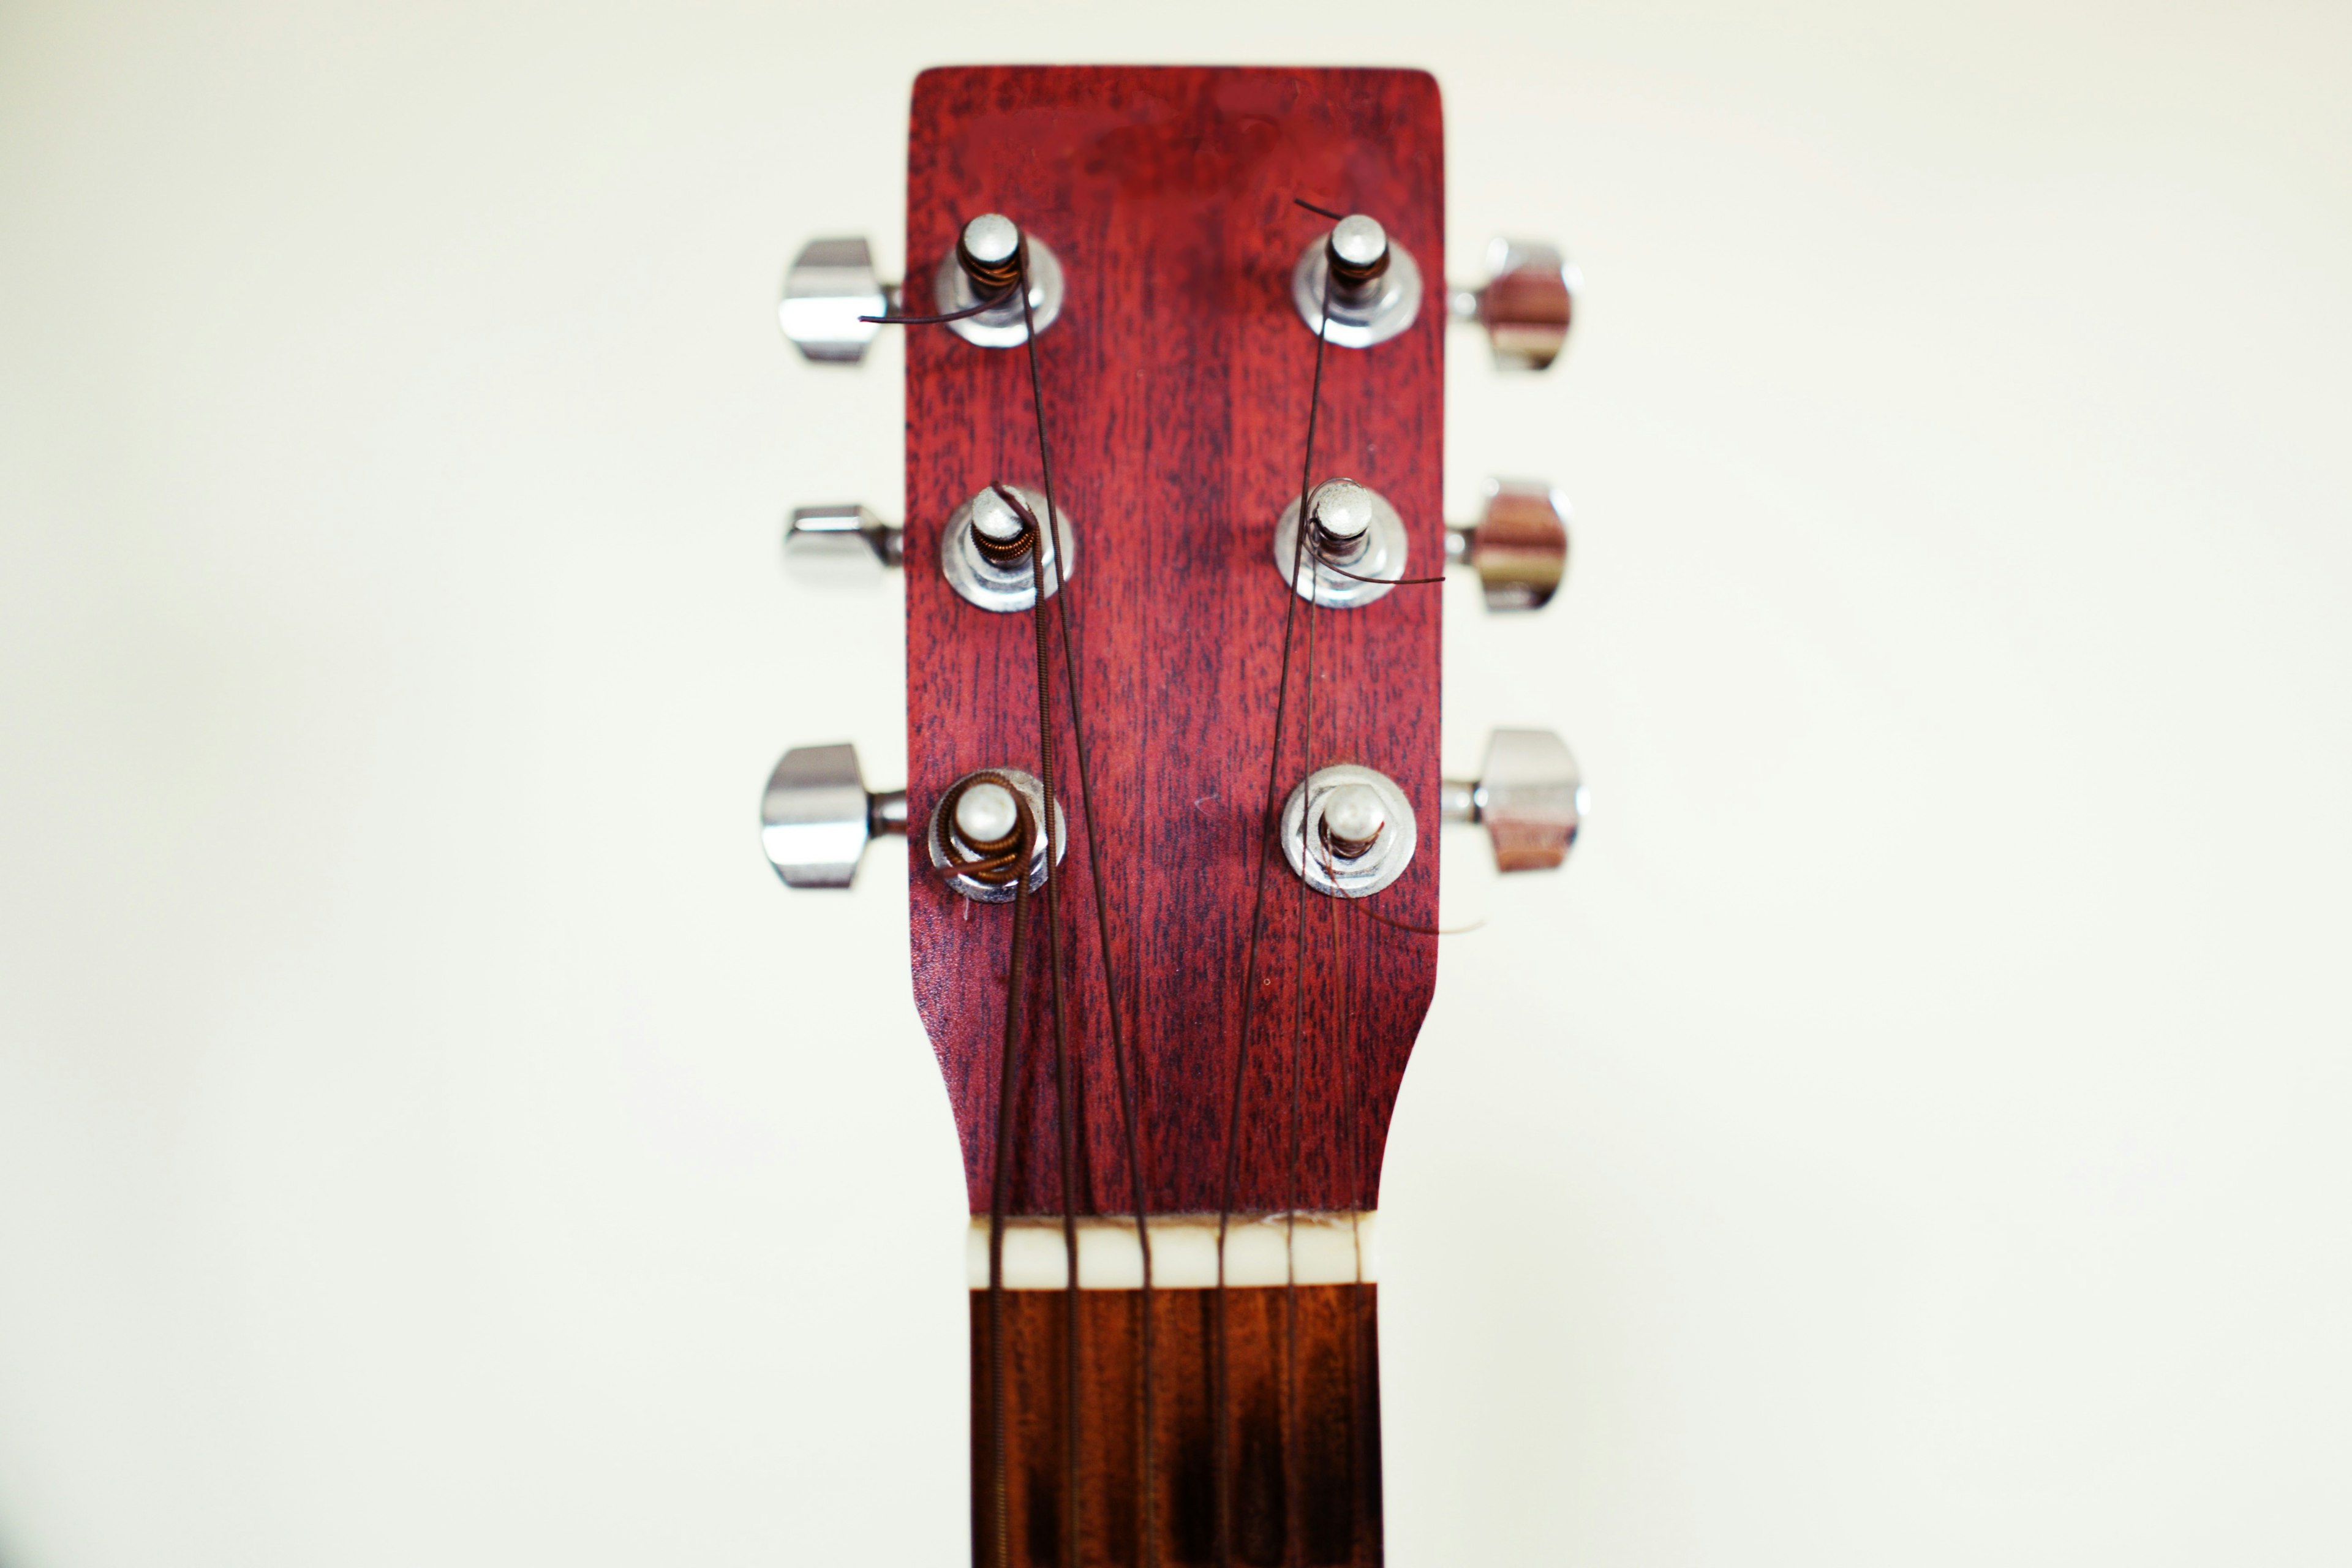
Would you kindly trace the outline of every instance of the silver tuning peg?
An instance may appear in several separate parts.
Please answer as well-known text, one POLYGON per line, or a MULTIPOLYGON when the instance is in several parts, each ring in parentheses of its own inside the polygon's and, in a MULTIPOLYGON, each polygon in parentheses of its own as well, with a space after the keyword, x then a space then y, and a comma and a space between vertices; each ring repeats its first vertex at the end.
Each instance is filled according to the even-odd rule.
POLYGON ((868 508, 852 502, 794 509, 785 527, 783 546, 786 566, 795 576, 824 581, 873 577, 883 569, 903 564, 903 530, 884 521, 868 508))
POLYGON ((1568 525, 1571 509, 1559 490, 1542 481, 1488 479, 1482 514, 1475 522, 1447 525, 1448 563, 1469 565, 1480 578, 1486 608, 1491 611, 1538 610, 1551 600, 1565 578, 1570 548, 1568 525))
POLYGON ((1538 241, 1496 238, 1489 242, 1487 256, 1489 279, 1482 288, 1449 288, 1449 309, 1454 319, 1485 326, 1497 366, 1508 369, 1543 370, 1559 355, 1570 326, 1575 291, 1582 280, 1557 247, 1538 241))
POLYGON ((767 857, 787 887, 843 889, 851 886, 866 844, 875 837, 907 833, 906 793, 866 791, 854 745, 835 744, 793 748, 783 754, 768 781, 761 805, 761 842, 767 857))
POLYGON ((1485 825, 1493 844, 1497 869, 1507 872, 1559 868, 1577 837, 1586 800, 1580 773, 1571 752, 1556 733, 1541 730, 1496 730, 1492 731, 1481 777, 1475 782, 1444 781, 1439 796, 1443 820, 1485 825))
POLYGON ((779 314, 783 333, 813 363, 859 363, 880 330, 877 323, 859 319, 895 312, 899 298, 898 285, 883 283, 876 275, 868 242, 861 237, 814 239, 803 247, 787 272, 779 314))

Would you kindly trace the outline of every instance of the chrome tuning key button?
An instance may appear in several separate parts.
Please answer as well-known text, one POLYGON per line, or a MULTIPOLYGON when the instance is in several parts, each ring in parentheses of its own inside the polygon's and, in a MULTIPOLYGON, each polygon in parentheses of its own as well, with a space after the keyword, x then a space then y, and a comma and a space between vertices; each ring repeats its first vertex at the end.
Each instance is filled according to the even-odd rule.
POLYGON ((1441 814, 1445 821, 1482 824, 1489 833, 1498 870, 1506 872, 1556 868, 1562 864, 1578 834, 1585 806, 1585 790, 1576 761, 1558 734, 1544 730, 1498 730, 1492 731, 1481 777, 1475 782, 1445 781, 1441 787, 1441 814))
POLYGON ((1581 279, 1557 247, 1542 242, 1498 238, 1490 241, 1487 256, 1489 279, 1482 288, 1449 289, 1450 310, 1455 319, 1485 326, 1497 366, 1508 369, 1543 370, 1560 354, 1572 320, 1574 294, 1581 279))
POLYGON ((1560 491, 1541 480, 1488 479, 1479 521, 1448 526, 1447 551, 1449 563, 1467 565, 1478 574, 1487 610, 1514 612, 1539 609, 1551 600, 1565 578, 1570 550, 1569 522, 1571 510, 1560 491))
POLYGON ((845 889, 851 886, 866 845, 874 837, 908 832, 905 793, 866 791, 854 745, 833 744, 790 749, 778 763, 767 784, 761 805, 761 842, 768 859, 786 886, 797 889, 845 889))
POLYGON ((786 566, 796 577, 826 583, 877 577, 883 569, 903 564, 903 531, 864 506, 850 502, 794 509, 785 527, 783 545, 786 566))
POLYGON ((1423 289, 1420 269, 1412 255, 1369 216, 1357 214, 1346 216, 1305 248, 1292 270, 1291 291, 1294 305, 1309 331, 1320 331, 1329 344, 1365 349, 1394 337, 1410 327, 1418 315, 1423 289))
POLYGON ((898 289, 877 279, 867 241, 860 237, 814 239, 802 248, 787 273, 779 313, 783 333, 812 362, 852 363, 860 362, 879 331, 879 324, 861 318, 887 314, 895 304, 898 289))

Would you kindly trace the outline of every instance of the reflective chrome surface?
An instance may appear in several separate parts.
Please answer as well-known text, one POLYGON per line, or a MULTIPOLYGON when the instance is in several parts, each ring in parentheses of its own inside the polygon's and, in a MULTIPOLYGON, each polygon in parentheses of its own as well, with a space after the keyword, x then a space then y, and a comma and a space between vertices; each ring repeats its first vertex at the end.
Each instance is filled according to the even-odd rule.
POLYGON ((1549 602, 1564 581, 1570 550, 1570 506, 1561 491, 1541 480, 1488 479, 1481 519, 1476 522, 1448 527, 1448 562, 1466 564, 1477 573, 1488 610, 1511 612, 1538 609, 1549 602))
POLYGON ((856 363, 879 332, 879 324, 859 321, 860 316, 885 314, 889 303, 885 287, 876 276, 867 241, 861 237, 814 239, 802 249, 788 270, 779 313, 783 332, 808 360, 823 363, 856 363))
POLYGON ((764 792, 761 807, 761 840, 764 852, 784 884, 794 889, 845 889, 851 886, 866 844, 876 836, 907 831, 904 792, 872 793, 866 790, 854 745, 831 744, 790 749, 775 766, 764 792))
POLYGON ((1274 531, 1272 553, 1277 571, 1300 596, 1324 608, 1354 608, 1375 602, 1391 590, 1395 580, 1406 574, 1407 542, 1404 526, 1394 507, 1377 492, 1352 480, 1333 479, 1318 486, 1308 498, 1311 503, 1330 493, 1352 512, 1360 499, 1370 508, 1352 553, 1327 562, 1306 552, 1310 570, 1295 579, 1292 571, 1301 553, 1298 543, 1300 503, 1293 498, 1281 515, 1274 531), (1348 576, 1331 569, 1333 564, 1343 567, 1348 576))
POLYGON ((1366 898, 1391 885, 1409 865, 1417 844, 1417 826, 1410 803, 1395 783, 1375 770, 1353 764, 1339 764, 1318 770, 1292 792, 1285 805, 1279 829, 1282 850, 1295 874, 1302 876, 1311 889, 1327 896, 1366 898), (1369 790, 1378 802, 1379 830, 1370 848, 1353 859, 1337 857, 1326 847, 1321 828, 1337 795, 1344 801, 1356 785, 1369 790))
MULTIPOLYGON (((1064 275, 1056 254, 1042 240, 1032 235, 1028 239, 1027 270, 1030 309, 1041 334, 1058 318, 1065 298, 1064 275)), ((949 323, 948 328, 967 341, 988 348, 1017 347, 1027 340, 1027 328, 1019 299, 1013 298, 995 309, 949 323)), ((943 313, 970 307, 981 299, 952 247, 940 262, 934 279, 934 311, 943 313)))
MULTIPOLYGON (((1422 273, 1411 253, 1392 239, 1387 239, 1388 267, 1360 290, 1335 285, 1330 291, 1327 342, 1342 347, 1367 348, 1394 337, 1411 326, 1418 315, 1423 289, 1422 273)), ((1292 272, 1291 286, 1293 303, 1310 333, 1324 327, 1325 281, 1330 269, 1329 234, 1318 235, 1302 253, 1292 272)))
MULTIPOLYGON (((984 609, 1003 614, 1029 609, 1035 601, 1034 584, 1030 560, 1025 556, 1005 564, 989 559, 973 538, 975 514, 987 522, 1003 506, 1002 500, 984 489, 952 512, 941 532, 940 558, 943 574, 961 597, 984 609)), ((1075 548, 1068 515, 1056 509, 1052 531, 1059 544, 1047 541, 1044 563, 1046 596, 1056 595, 1065 575, 1075 574, 1075 548)), ((1045 518, 1046 509, 1044 495, 1024 486, 1011 486, 1036 517, 1045 518)))
MULTIPOLYGON (((936 804, 927 828, 927 848, 934 868, 950 872, 957 863, 974 858, 959 852, 951 845, 948 828, 936 804)), ((942 879, 949 887, 967 899, 984 903, 1005 903, 1013 900, 1015 889, 1010 885, 997 886, 952 873, 942 879)), ((1042 825, 1044 803, 1043 786, 1035 776, 1013 767, 981 770, 1009 781, 1021 792, 1033 822, 1042 825)), ((1043 885, 1047 876, 1045 835, 1041 834, 1032 848, 1027 887, 1033 892, 1043 885)), ((1055 805, 1053 838, 1056 864, 1066 857, 1068 843, 1066 819, 1057 801, 1055 805)), ((953 785, 940 796, 940 805, 955 791, 953 785)))
POLYGON ((1539 241, 1497 238, 1490 241, 1487 255, 1489 279, 1482 288, 1449 289, 1449 310, 1455 319, 1478 322, 1486 329, 1496 364, 1507 369, 1543 370, 1550 365, 1561 352, 1571 323, 1574 293, 1580 285, 1580 276, 1557 247, 1539 241))
POLYGON ((899 566, 903 559, 903 531, 885 521, 869 509, 856 503, 835 503, 794 509, 786 525, 783 544, 786 565, 795 577, 826 583, 877 578, 885 568, 899 566))
POLYGON ((1443 820, 1481 823, 1488 829, 1498 869, 1506 872, 1556 868, 1562 864, 1578 834, 1587 801, 1580 769, 1566 744, 1552 731, 1494 730, 1480 778, 1475 783, 1446 781, 1440 786, 1443 820))

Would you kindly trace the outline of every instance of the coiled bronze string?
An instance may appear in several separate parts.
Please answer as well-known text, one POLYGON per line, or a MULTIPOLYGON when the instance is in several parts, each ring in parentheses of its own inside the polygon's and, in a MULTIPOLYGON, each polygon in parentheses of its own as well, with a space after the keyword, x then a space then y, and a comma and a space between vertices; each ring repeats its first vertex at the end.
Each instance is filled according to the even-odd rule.
POLYGON ((1338 291, 1346 294, 1360 293, 1384 274, 1390 266, 1391 255, 1385 247, 1380 255, 1369 263, 1358 264, 1345 260, 1327 240, 1326 249, 1330 273, 1338 291))
POLYGON ((950 864, 935 868, 942 878, 967 878, 991 887, 1008 887, 1024 875, 1034 852, 1034 832, 1030 821, 1030 807, 1020 788, 1003 774, 991 771, 974 773, 958 782, 942 799, 939 810, 949 848, 969 850, 974 858, 964 861, 950 857, 950 864), (979 842, 965 838, 956 827, 956 812, 961 799, 970 789, 984 783, 999 784, 1012 794, 1018 808, 1015 827, 1004 837, 979 842))
POLYGON ((999 566, 1007 566, 1026 557, 1042 534, 1042 528, 1033 510, 1012 488, 1001 482, 990 485, 991 491, 1011 510, 1023 525, 1022 530, 1008 540, 996 540, 976 527, 971 530, 974 543, 985 559, 999 566))
POLYGON ((1326 820, 1318 824, 1318 834, 1326 854, 1325 864, 1327 876, 1331 876, 1336 886, 1336 873, 1331 870, 1332 858, 1349 860, 1360 858, 1375 845, 1378 837, 1360 840, 1347 839, 1335 833, 1326 820))
POLYGON ((960 232, 956 247, 956 258, 959 264, 978 289, 1001 293, 1011 289, 1024 275, 1027 242, 1024 235, 1016 244, 1013 251, 1001 261, 984 262, 974 257, 967 247, 960 232))

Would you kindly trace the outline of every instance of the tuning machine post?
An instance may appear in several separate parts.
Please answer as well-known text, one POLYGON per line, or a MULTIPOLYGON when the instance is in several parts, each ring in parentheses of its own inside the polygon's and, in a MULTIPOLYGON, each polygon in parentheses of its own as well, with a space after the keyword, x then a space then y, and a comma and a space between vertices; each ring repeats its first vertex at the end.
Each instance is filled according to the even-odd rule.
POLYGON ((866 845, 877 837, 907 835, 907 799, 904 791, 872 792, 866 788, 855 746, 844 743, 792 748, 782 756, 766 784, 761 805, 761 838, 764 853, 782 881, 792 889, 845 889, 851 887, 866 845))
POLYGON ((1560 354, 1571 325, 1575 294, 1581 285, 1580 276, 1557 246, 1540 241, 1498 237, 1489 242, 1486 258, 1489 279, 1477 287, 1449 286, 1448 308, 1454 320, 1485 327, 1496 365, 1504 369, 1538 371, 1549 368, 1560 354))
POLYGON ((1466 566, 1477 574, 1488 611, 1520 612, 1540 609, 1551 600, 1564 581, 1569 560, 1570 508, 1563 493, 1544 480, 1491 479, 1486 481, 1481 515, 1475 521, 1447 524, 1447 563, 1466 566))
MULTIPOLYGON (((1050 247, 1001 214, 988 213, 971 218, 940 262, 932 285, 940 317, 931 317, 968 342, 984 347, 1011 348, 1026 342, 1030 321, 1041 334, 1060 315, 1066 290, 1061 261, 1050 247), (1026 268, 1028 308, 1010 289, 1010 279, 1026 268), (1003 302, 973 310, 997 295, 1003 302)), ((900 316, 904 302, 904 285, 881 281, 875 269, 870 245, 862 236, 817 238, 805 244, 787 270, 778 317, 785 336, 814 363, 860 363, 885 322, 873 318, 900 316)))
POLYGON ((1480 777, 1475 781, 1444 781, 1440 793, 1440 815, 1443 821, 1485 826, 1492 843, 1497 869, 1504 872, 1559 868, 1578 836, 1585 805, 1585 791, 1578 763, 1562 740, 1549 730, 1500 729, 1492 731, 1480 777))

